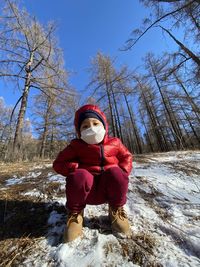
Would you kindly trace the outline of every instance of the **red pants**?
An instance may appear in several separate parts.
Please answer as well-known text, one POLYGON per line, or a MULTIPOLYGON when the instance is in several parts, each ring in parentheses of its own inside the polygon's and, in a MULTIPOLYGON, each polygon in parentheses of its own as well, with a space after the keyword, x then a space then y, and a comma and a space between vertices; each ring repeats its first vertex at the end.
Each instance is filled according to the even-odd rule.
POLYGON ((122 170, 118 167, 111 167, 105 171, 100 175, 94 176, 89 172, 85 169, 78 169, 74 172, 69 175, 67 179, 66 189, 67 203, 66 205, 69 210, 73 212, 79 212, 85 208, 86 204, 97 205, 105 203, 109 203, 113 207, 118 207, 123 206, 126 202, 126 196, 128 188, 128 175, 122 170))

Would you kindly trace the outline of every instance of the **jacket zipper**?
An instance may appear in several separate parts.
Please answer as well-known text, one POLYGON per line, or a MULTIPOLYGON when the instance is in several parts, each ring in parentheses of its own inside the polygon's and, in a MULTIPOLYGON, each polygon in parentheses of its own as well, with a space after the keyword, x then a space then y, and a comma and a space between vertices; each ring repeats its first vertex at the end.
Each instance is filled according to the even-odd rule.
POLYGON ((104 148, 102 144, 100 144, 100 151, 101 165, 100 163, 101 168, 101 172, 105 171, 104 170, 104 159, 105 161, 104 152, 104 148))

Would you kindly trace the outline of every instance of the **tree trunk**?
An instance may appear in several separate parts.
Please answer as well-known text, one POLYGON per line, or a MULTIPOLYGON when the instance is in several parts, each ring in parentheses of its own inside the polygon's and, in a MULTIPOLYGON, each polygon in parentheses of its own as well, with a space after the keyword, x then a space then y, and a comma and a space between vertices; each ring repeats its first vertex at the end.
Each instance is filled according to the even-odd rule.
POLYGON ((125 93, 123 93, 124 97, 128 110, 131 121, 132 126, 134 134, 136 138, 136 147, 137 153, 141 154, 142 152, 142 148, 139 135, 134 121, 132 112, 131 111, 130 107, 128 103, 127 97, 125 93))
POLYGON ((108 81, 106 81, 106 91, 108 99, 109 105, 110 114, 111 118, 111 124, 113 135, 114 136, 116 136, 115 126, 114 121, 113 112, 111 100, 109 89, 108 85, 108 81))
POLYGON ((176 139, 175 139, 178 145, 178 148, 186 148, 187 146, 184 136, 184 135, 181 129, 180 125, 181 121, 178 119, 177 118, 176 112, 173 109, 169 98, 166 94, 165 99, 166 99, 166 103, 169 107, 170 122, 172 123, 172 127, 174 131, 176 139))
POLYGON ((191 57, 193 61, 200 67, 200 61, 199 57, 195 55, 192 51, 185 46, 177 39, 175 37, 170 31, 165 28, 161 26, 160 26, 164 31, 168 33, 168 34, 178 45, 188 56, 189 54, 190 59, 191 57))
POLYGON ((140 87, 141 93, 142 98, 147 111, 147 113, 151 122, 152 127, 155 137, 157 143, 157 147, 158 151, 166 151, 166 146, 167 145, 163 144, 163 137, 161 132, 160 131, 159 123, 156 116, 155 112, 153 108, 153 105, 150 105, 151 101, 149 101, 149 99, 144 92, 144 89, 140 82, 138 81, 140 87))
POLYGON ((140 115, 144 128, 145 128, 146 136, 147 141, 150 147, 150 151, 153 152, 155 151, 153 145, 151 141, 151 139, 149 135, 147 127, 142 113, 140 109, 139 110, 140 115))
POLYGON ((188 93, 185 87, 182 82, 176 74, 174 73, 175 78, 176 80, 183 90, 186 96, 186 98, 188 102, 188 104, 189 102, 191 106, 193 111, 194 111, 195 114, 200 125, 200 116, 199 118, 200 110, 198 106, 197 106, 191 97, 188 93))
POLYGON ((45 154, 45 150, 47 138, 48 133, 49 117, 51 107, 51 103, 52 101, 50 97, 48 97, 47 100, 47 107, 45 116, 44 121, 44 130, 42 135, 42 139, 40 151, 40 157, 43 158, 44 158, 45 154))
POLYGON ((29 62, 27 63, 26 68, 26 76, 24 89, 21 101, 21 104, 18 116, 15 134, 14 137, 13 148, 14 156, 16 153, 16 157, 18 155, 22 147, 22 134, 24 122, 24 119, 27 106, 28 97, 30 88, 31 74, 31 67, 33 60, 33 51, 30 56, 29 62))
POLYGON ((189 117, 185 111, 182 105, 180 103, 180 105, 185 116, 191 128, 193 133, 196 138, 197 141, 200 145, 200 138, 194 128, 192 124, 190 119, 189 118, 189 117))
POLYGON ((174 112, 171 108, 169 98, 168 101, 168 106, 166 102, 166 97, 164 97, 164 96, 157 78, 157 75, 153 65, 150 58, 149 57, 149 62, 153 76, 155 80, 157 87, 161 96, 164 107, 166 111, 171 124, 173 129, 176 136, 176 142, 177 142, 182 145, 182 140, 183 142, 183 147, 185 144, 182 132, 179 126, 179 124, 177 120, 176 119, 174 112))
POLYGON ((117 119, 116 117, 116 126, 118 125, 118 127, 116 127, 118 133, 118 138, 119 136, 122 140, 123 141, 122 129, 121 128, 120 118, 117 105, 115 95, 113 89, 112 84, 110 84, 110 87, 112 94, 114 105, 117 119), (118 129, 119 126, 119 131, 118 129))

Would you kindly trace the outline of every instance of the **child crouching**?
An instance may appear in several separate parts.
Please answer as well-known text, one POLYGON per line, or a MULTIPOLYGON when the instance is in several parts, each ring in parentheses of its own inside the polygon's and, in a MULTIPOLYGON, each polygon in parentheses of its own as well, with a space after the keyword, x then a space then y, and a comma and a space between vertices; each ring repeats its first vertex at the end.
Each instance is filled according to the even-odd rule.
POLYGON ((53 163, 53 167, 56 172, 67 177, 67 181, 66 190, 68 215, 64 239, 65 243, 71 241, 82 235, 83 219, 83 211, 86 205, 99 205, 105 203, 109 203, 109 216, 113 233, 119 233, 130 236, 130 228, 128 220, 123 207, 126 202, 126 196, 128 188, 128 177, 132 168, 132 155, 122 143, 119 138, 108 136, 108 124, 104 113, 96 105, 85 105, 76 111, 74 122, 78 138, 73 140, 64 150, 60 152, 53 163))

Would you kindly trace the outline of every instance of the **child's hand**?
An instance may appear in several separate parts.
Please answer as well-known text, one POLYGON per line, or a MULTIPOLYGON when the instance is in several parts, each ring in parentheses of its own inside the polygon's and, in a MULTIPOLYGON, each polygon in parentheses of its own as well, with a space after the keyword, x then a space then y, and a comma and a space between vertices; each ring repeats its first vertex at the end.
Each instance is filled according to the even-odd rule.
POLYGON ((125 169, 123 168, 120 169, 122 170, 124 174, 129 175, 125 169))
POLYGON ((69 172, 74 172, 78 167, 78 163, 74 162, 70 162, 66 164, 69 166, 67 166, 69 170, 69 172))

